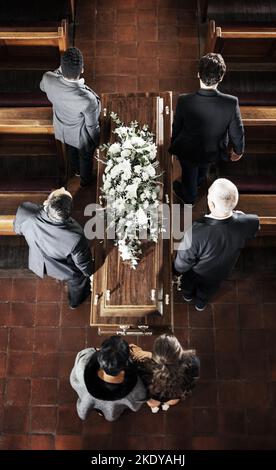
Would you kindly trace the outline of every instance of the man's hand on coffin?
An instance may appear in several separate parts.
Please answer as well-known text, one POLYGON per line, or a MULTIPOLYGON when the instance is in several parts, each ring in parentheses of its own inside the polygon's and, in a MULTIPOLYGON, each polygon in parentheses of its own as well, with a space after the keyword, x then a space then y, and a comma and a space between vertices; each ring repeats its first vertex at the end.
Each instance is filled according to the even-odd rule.
POLYGON ((238 155, 238 154, 235 153, 233 149, 231 149, 230 152, 230 160, 233 161, 239 161, 242 157, 243 154, 238 155))

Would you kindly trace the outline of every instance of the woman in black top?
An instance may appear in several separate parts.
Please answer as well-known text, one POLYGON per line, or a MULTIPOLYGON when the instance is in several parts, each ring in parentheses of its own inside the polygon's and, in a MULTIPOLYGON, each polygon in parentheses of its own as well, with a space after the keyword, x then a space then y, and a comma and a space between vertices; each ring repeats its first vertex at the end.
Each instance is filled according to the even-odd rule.
POLYGON ((137 412, 146 399, 146 390, 141 380, 138 376, 136 366, 129 356, 129 344, 119 336, 112 336, 104 341, 99 350, 92 348, 88 348, 79 352, 76 358, 74 367, 71 373, 70 378, 71 385, 78 394, 77 407, 78 416, 83 420, 87 418, 91 410, 93 409, 99 412, 109 421, 115 421, 127 408, 137 412))

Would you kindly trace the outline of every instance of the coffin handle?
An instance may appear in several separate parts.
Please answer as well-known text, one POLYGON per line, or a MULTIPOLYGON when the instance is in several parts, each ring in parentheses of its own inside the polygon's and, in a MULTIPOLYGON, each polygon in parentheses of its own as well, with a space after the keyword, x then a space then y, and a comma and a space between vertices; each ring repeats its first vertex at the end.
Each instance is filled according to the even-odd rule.
POLYGON ((105 299, 106 301, 110 301, 111 293, 112 292, 108 289, 107 291, 106 289, 105 295, 105 299))
POLYGON ((122 334, 120 335, 125 335, 127 334, 127 330, 131 327, 128 325, 119 325, 119 331, 117 331, 117 334, 119 335, 122 334))

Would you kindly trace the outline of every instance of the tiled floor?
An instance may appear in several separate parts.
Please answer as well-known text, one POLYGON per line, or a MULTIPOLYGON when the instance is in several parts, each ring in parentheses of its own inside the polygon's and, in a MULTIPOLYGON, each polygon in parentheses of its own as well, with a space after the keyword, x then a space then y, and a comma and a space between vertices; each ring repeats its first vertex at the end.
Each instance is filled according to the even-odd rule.
MULTIPOLYGON (((89 325, 89 301, 76 312, 69 311, 66 301, 66 292, 61 282, 20 277, 0 278, 0 378, 0 398, 1 402, 0 423, 0 449, 7 449, 176 449, 214 449, 275 448, 276 430, 276 346, 275 342, 276 326, 276 278, 264 281, 254 278, 227 281, 211 306, 203 313, 195 312, 194 308, 182 303, 180 294, 175 291, 175 333, 185 347, 196 349, 201 359, 201 379, 192 397, 184 403, 169 411, 153 415, 145 405, 137 414, 127 413, 114 423, 108 423, 94 413, 84 424, 78 419, 75 408, 76 397, 68 382, 68 377, 77 351, 86 346, 99 345, 102 340, 89 325)), ((152 338, 139 338, 140 345, 151 347, 152 338)))
MULTIPOLYGON (((247 271, 238 272, 231 280, 227 281, 211 306, 203 313, 194 312, 194 308, 183 303, 180 294, 175 291, 175 333, 185 347, 196 348, 201 360, 201 378, 191 398, 173 409, 153 415, 145 405, 137 414, 127 413, 114 423, 107 422, 95 413, 83 424, 78 418, 75 410, 76 397, 67 380, 77 352, 87 346, 99 346, 102 340, 89 325, 89 301, 76 311, 68 310, 64 285, 53 280, 39 280, 26 272, 0 274, 0 449, 248 449, 276 448, 276 276, 270 275, 275 263, 267 257, 267 265, 256 275, 259 258, 255 256, 255 273, 252 269, 252 257, 240 266, 247 267, 247 271), (267 276, 265 267, 271 270, 267 276)), ((76 45, 83 49, 86 61, 86 80, 99 92, 168 90, 189 91, 197 86, 194 76, 198 47, 195 0, 83 0, 77 4, 76 45)), ((75 208, 79 221, 83 218, 82 207, 90 198, 81 191, 75 208)), ((151 348, 152 338, 139 338, 140 345, 151 348)))
POLYGON ((197 12, 197 0, 82 0, 77 3, 77 19, 75 43, 84 53, 85 65, 85 76, 88 83, 99 93, 150 91, 158 91, 191 92, 197 85, 197 63, 199 52, 197 12))

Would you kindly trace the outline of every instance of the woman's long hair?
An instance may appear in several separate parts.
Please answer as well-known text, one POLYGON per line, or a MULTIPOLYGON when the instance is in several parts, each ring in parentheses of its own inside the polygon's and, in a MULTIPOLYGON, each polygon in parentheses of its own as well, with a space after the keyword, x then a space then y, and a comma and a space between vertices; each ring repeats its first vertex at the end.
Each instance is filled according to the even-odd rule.
POLYGON ((184 351, 181 345, 175 336, 164 334, 157 338, 153 346, 152 359, 145 361, 143 365, 144 377, 150 397, 158 399, 160 401, 167 401, 171 399, 185 399, 191 393, 199 374, 199 362, 194 350, 184 351))

